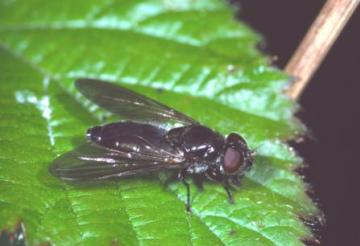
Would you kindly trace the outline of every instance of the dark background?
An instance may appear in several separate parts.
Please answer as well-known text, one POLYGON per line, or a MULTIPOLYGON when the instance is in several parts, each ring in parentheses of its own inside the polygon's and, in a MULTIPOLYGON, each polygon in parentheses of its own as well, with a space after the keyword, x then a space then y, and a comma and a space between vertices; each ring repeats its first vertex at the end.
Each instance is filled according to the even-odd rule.
MULTIPOLYGON (((360 11, 357 10, 347 26, 304 92, 300 100, 301 109, 298 115, 311 131, 316 140, 307 140, 303 143, 295 146, 298 152, 302 155, 309 166, 305 171, 306 181, 312 185, 318 202, 326 217, 326 224, 321 233, 321 245, 360 245, 360 205, 359 201, 360 191, 360 162, 359 135, 360 119, 360 97, 359 93, 360 75, 360 11)), ((231 3, 242 6, 238 16, 263 35, 267 41, 265 51, 269 54, 278 56, 276 63, 279 67, 283 68, 320 10, 325 1, 304 0, 300 1, 276 0, 269 1, 259 0, 238 0, 231 3)))

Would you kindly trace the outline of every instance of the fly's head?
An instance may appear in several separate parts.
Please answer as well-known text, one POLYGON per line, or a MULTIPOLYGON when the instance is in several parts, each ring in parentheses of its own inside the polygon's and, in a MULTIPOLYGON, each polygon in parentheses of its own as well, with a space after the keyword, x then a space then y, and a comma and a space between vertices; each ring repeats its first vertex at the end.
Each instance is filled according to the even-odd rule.
POLYGON ((252 165, 253 160, 251 151, 248 147, 246 141, 239 135, 235 133, 232 133, 227 136, 224 151, 222 165, 225 176, 242 176, 247 169, 252 165))
POLYGON ((236 183, 239 177, 243 176, 246 170, 250 168, 252 164, 253 160, 252 155, 252 151, 248 147, 246 141, 239 135, 235 133, 230 133, 227 137, 225 141, 225 145, 222 153, 219 157, 216 164, 209 168, 207 175, 210 179, 220 182, 222 182, 225 180, 232 180, 236 183))

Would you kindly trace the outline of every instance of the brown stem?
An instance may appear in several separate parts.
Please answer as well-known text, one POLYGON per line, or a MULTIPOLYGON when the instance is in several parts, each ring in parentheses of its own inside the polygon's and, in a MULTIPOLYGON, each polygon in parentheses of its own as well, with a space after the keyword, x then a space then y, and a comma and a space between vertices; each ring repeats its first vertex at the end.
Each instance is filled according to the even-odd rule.
POLYGON ((327 0, 321 11, 287 65, 285 70, 289 75, 294 76, 296 80, 285 92, 292 100, 297 100, 314 73, 320 65, 322 61, 337 38, 345 25, 355 10, 360 0, 327 0))

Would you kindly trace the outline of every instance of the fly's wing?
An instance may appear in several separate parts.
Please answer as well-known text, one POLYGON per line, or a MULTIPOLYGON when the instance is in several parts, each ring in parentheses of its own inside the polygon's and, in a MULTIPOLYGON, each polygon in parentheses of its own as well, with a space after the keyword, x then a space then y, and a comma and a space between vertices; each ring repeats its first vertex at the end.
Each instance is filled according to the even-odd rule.
POLYGON ((141 155, 136 156, 139 158, 127 158, 120 152, 91 143, 86 143, 71 151, 55 159, 49 169, 52 174, 64 180, 71 181, 93 181, 125 177, 167 169, 179 169, 183 167, 183 162, 178 161, 178 162, 168 160, 159 161, 147 155, 142 160, 141 155))
POLYGON ((111 123, 103 126, 97 127, 88 130, 88 140, 95 144, 99 145, 105 148, 109 148, 112 152, 116 152, 117 155, 125 158, 149 160, 153 161, 180 162, 185 158, 183 152, 178 148, 171 146, 166 140, 167 130, 148 124, 144 124, 127 121, 128 122, 121 122, 111 123))
POLYGON ((197 124, 193 119, 177 111, 151 99, 119 86, 111 83, 93 79, 78 79, 75 83, 79 91, 86 97, 101 107, 111 112, 119 115, 125 119, 137 122, 146 123, 164 124, 169 123, 181 123, 182 125, 197 124))

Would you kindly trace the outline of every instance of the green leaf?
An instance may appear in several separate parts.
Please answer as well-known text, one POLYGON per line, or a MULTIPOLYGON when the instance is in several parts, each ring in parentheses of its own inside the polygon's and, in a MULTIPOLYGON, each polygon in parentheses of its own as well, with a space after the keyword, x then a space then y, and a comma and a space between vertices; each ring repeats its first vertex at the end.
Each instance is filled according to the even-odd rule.
POLYGON ((36 0, 22 1, 0 0, 0 219, 0 229, 13 230, 19 222, 26 227, 26 240, 31 246, 47 243, 58 245, 105 245, 113 243, 123 245, 301 245, 301 240, 313 238, 311 230, 305 226, 300 218, 310 218, 318 215, 318 210, 306 194, 307 187, 293 169, 301 167, 301 160, 284 141, 302 132, 303 128, 293 117, 295 105, 280 93, 289 80, 282 72, 268 65, 268 60, 257 51, 256 46, 260 38, 245 25, 235 20, 227 2, 218 0, 137 1, 81 0, 46 1, 36 0), (73 83, 78 77, 89 77, 110 80, 156 99, 185 113, 224 134, 239 132, 258 153, 253 167, 242 181, 242 185, 235 193, 235 204, 228 204, 226 193, 219 184, 206 182, 202 191, 191 185, 192 215, 185 211, 186 191, 178 181, 166 186, 162 175, 146 179, 137 177, 96 186, 81 187, 63 183, 48 173, 48 167, 56 156, 71 150, 83 140, 86 129, 100 123, 105 113, 80 96, 73 83))

